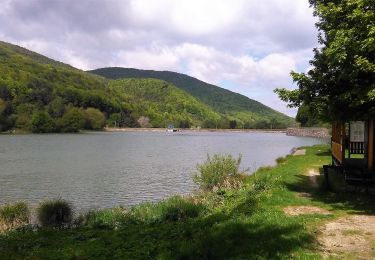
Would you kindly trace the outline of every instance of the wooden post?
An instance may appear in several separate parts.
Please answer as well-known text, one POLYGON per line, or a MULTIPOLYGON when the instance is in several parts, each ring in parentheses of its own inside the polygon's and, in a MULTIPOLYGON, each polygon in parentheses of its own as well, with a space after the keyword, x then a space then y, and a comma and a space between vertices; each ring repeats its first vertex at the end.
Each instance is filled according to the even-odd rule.
POLYGON ((346 145, 345 141, 346 137, 345 124, 344 122, 341 122, 341 141, 340 139, 341 143, 341 154, 342 162, 340 163, 344 164, 345 160, 345 151, 346 145))
POLYGON ((371 170, 373 169, 374 165, 374 127, 374 121, 373 119, 368 121, 368 152, 367 156, 368 162, 368 169, 371 170))
POLYGON ((331 189, 329 181, 329 175, 328 177, 329 171, 328 173, 329 169, 329 166, 327 165, 323 165, 323 171, 325 179, 325 187, 327 191, 331 191, 331 189))

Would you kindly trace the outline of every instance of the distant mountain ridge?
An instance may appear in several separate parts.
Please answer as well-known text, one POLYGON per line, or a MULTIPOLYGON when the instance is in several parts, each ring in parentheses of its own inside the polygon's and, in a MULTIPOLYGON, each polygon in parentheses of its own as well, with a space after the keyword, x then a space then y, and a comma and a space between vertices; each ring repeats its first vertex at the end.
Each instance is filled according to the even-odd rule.
POLYGON ((0 132, 16 129, 23 131, 42 132, 74 132, 84 129, 102 129, 104 125, 122 127, 163 127, 167 124, 171 123, 178 127, 202 126, 206 120, 211 121, 219 121, 221 116, 215 112, 208 106, 186 92, 164 81, 156 79, 110 80, 100 76, 82 71, 69 65, 65 64, 18 46, 0 41, 0 132))
MULTIPOLYGON (((62 62, 56 61, 52 59, 40 54, 27 49, 16 45, 11 44, 6 42, 0 41, 0 48, 5 49, 7 49, 7 53, 11 53, 21 55, 25 57, 29 58, 34 61, 41 64, 46 64, 74 69, 77 69, 70 65, 62 62)), ((3 55, 6 53, 2 51, 3 55)))
POLYGON ((293 119, 257 101, 251 99, 245 96, 231 91, 202 81, 193 77, 184 74, 168 71, 143 70, 131 68, 111 67, 87 71, 110 79, 131 78, 154 78, 163 80, 172 84, 192 95, 211 107, 217 112, 232 117, 236 117, 243 121, 250 120, 277 120, 285 122, 288 124, 293 122, 293 119))

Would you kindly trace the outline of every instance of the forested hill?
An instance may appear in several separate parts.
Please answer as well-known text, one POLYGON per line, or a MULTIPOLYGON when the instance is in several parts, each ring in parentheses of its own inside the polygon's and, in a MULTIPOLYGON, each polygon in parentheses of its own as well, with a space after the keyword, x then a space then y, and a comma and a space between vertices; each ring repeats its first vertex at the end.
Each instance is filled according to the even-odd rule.
POLYGON ((74 132, 84 129, 101 129, 105 126, 134 127, 165 127, 169 124, 183 128, 195 127, 214 128, 284 128, 293 120, 255 101, 250 101, 245 97, 180 74, 172 73, 177 83, 186 86, 182 83, 189 80, 193 82, 191 89, 174 86, 172 79, 167 81, 143 76, 142 79, 138 76, 131 79, 108 79, 99 75, 82 71, 69 65, 49 58, 21 47, 0 41, 0 131, 16 130, 36 132, 74 132), (205 95, 193 95, 188 93, 198 93, 200 88, 205 95))
POLYGON ((242 95, 202 81, 190 76, 184 74, 168 71, 138 70, 140 69, 113 67, 108 68, 103 68, 90 71, 89 72, 111 79, 128 78, 157 78, 171 83, 189 93, 211 107, 217 112, 232 117, 237 118, 245 122, 250 121, 245 118, 249 118, 259 122, 263 120, 263 124, 272 120, 276 120, 288 124, 294 121, 291 118, 264 105, 259 102, 242 95))
POLYGON ((25 49, 5 42, 0 42, 0 132, 15 129, 36 132, 75 132, 81 129, 100 129, 107 125, 125 127, 163 127, 170 123, 178 127, 203 126, 205 121, 219 121, 221 116, 189 94, 167 82, 155 79, 111 80, 89 73, 80 70, 25 49))

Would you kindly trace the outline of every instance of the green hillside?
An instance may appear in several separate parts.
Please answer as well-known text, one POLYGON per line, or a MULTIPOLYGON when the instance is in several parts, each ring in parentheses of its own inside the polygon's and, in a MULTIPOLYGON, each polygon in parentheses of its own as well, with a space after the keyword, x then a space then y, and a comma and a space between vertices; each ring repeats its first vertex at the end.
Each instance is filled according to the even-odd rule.
POLYGON ((31 51, 5 42, 0 42, 0 131, 15 129, 36 132, 74 132, 83 129, 100 129, 107 124, 125 127, 137 127, 143 125, 158 127, 163 127, 168 123, 172 123, 178 126, 202 125, 205 120, 217 120, 221 117, 210 108, 187 93, 161 80, 149 80, 139 79, 111 81, 95 75, 81 71, 68 65, 55 61, 31 51))
POLYGON ((284 127, 293 122, 293 119, 262 104, 245 96, 204 82, 190 76, 174 72, 166 71, 141 70, 129 68, 124 68, 114 67, 112 68, 103 68, 90 71, 90 72, 110 79, 129 78, 157 78, 171 83, 183 90, 189 93, 214 109, 214 110, 230 120, 236 120, 240 124, 245 124, 248 128, 255 127, 263 128, 268 126, 269 128, 272 122, 275 126, 284 127))
POLYGON ((176 126, 184 128, 194 126, 199 126, 208 120, 220 120, 220 115, 216 113, 210 108, 190 95, 171 84, 161 80, 155 79, 122 79, 118 80, 114 80, 109 83, 110 87, 114 92, 119 93, 120 97, 129 105, 128 109, 132 111, 135 118, 148 117, 153 127, 166 127, 170 122, 176 126))

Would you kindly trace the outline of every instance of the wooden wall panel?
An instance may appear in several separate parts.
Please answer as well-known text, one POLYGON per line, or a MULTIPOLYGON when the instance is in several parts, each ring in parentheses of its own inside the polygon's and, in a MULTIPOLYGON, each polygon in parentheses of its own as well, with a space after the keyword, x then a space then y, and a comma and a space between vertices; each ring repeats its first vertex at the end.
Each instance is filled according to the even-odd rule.
POLYGON ((341 163, 343 163, 343 158, 342 145, 339 143, 332 141, 332 155, 335 159, 341 163))

